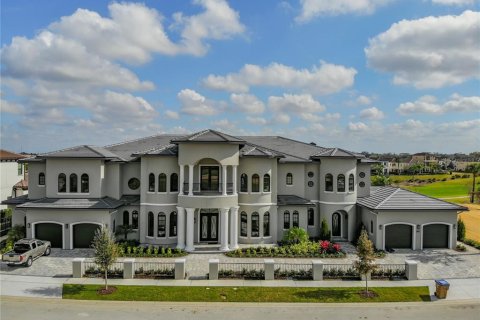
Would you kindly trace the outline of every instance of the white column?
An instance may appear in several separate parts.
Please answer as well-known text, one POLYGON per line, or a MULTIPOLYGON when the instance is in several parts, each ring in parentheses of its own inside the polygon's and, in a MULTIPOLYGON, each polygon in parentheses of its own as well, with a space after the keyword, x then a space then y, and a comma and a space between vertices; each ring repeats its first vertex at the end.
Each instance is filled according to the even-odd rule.
POLYGON ((227 251, 229 250, 228 243, 228 226, 229 228, 228 221, 228 214, 229 208, 221 208, 220 211, 220 215, 221 215, 220 219, 221 225, 221 245, 220 250, 223 251, 227 251))
POLYGON ((194 236, 194 208, 186 208, 186 237, 186 245, 185 250, 189 252, 194 251, 194 240, 193 242, 194 236))
POLYGON ((233 194, 236 195, 237 195, 237 165, 234 165, 233 168, 232 176, 233 188, 233 194))
POLYGON ((238 248, 238 212, 239 208, 238 206, 236 207, 231 207, 230 222, 230 249, 234 250, 238 248))
POLYGON ((182 207, 177 207, 177 244, 176 248, 181 249, 185 249, 185 209, 182 207))
POLYGON ((184 165, 180 165, 180 175, 179 179, 180 183, 179 190, 179 195, 183 195, 184 193, 184 165))
POLYGON ((222 184, 223 190, 222 195, 225 196, 227 195, 227 167, 226 165, 222 165, 222 178, 223 182, 222 184))
POLYGON ((194 165, 189 165, 189 191, 188 195, 191 196, 193 196, 193 173, 194 165))

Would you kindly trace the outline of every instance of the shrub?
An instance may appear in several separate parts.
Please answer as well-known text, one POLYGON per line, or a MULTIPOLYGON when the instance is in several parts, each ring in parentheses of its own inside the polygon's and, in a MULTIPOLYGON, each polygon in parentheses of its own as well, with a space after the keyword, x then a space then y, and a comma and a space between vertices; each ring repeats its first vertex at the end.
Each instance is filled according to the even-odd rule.
POLYGON ((480 242, 470 239, 465 239, 463 242, 468 245, 475 247, 475 248, 480 250, 480 242))
POLYGON ((466 229, 465 224, 461 218, 460 218, 457 223, 457 240, 462 241, 462 243, 465 239, 466 233, 466 229))
POLYGON ((323 218, 321 224, 320 239, 322 240, 326 240, 330 241, 331 237, 330 231, 326 220, 327 219, 323 218))
POLYGON ((288 232, 283 236, 283 241, 289 244, 294 243, 300 243, 305 242, 309 240, 308 234, 303 228, 293 227, 288 230, 288 232))
POLYGON ((456 249, 458 251, 459 251, 463 252, 467 250, 465 246, 461 244, 457 244, 456 249))

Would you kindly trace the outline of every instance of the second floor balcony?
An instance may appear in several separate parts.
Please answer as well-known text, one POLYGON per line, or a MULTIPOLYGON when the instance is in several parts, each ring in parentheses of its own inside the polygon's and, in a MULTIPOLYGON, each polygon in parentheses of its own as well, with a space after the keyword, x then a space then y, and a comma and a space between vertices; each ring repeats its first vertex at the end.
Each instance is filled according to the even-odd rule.
MULTIPOLYGON (((208 183, 204 181, 199 183, 192 183, 192 191, 193 195, 214 196, 219 196, 224 194, 224 186, 227 195, 233 195, 234 193, 233 183, 210 182, 208 183)), ((188 182, 183 183, 183 195, 189 195, 190 186, 188 182)))

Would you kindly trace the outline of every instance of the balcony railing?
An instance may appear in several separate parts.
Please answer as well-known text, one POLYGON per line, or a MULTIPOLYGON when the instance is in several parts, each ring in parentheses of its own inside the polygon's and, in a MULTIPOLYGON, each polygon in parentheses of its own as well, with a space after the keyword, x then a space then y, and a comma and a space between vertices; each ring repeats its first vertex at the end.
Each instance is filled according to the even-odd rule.
POLYGON ((12 225, 12 218, 10 217, 6 217, 8 218, 1 218, 0 221, 0 237, 7 235, 8 231, 11 229, 12 225))
MULTIPOLYGON (((218 188, 206 188, 199 183, 193 183, 193 194, 196 195, 221 195, 223 192, 223 183, 218 183, 218 188)), ((233 194, 233 183, 228 183, 226 184, 227 194, 229 195, 233 194)), ((189 184, 187 181, 185 184, 184 182, 184 187, 183 191, 185 195, 188 195, 189 191, 189 184)))

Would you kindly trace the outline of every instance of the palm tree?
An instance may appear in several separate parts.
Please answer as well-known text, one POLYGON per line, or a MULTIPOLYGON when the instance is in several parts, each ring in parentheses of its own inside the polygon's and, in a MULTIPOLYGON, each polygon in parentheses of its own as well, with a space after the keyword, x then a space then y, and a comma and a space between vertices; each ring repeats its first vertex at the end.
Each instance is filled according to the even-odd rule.
POLYGON ((475 188, 476 184, 475 184, 477 176, 480 175, 480 163, 475 163, 467 166, 466 171, 472 173, 473 177, 472 191, 471 194, 470 203, 474 203, 475 192, 475 188))

